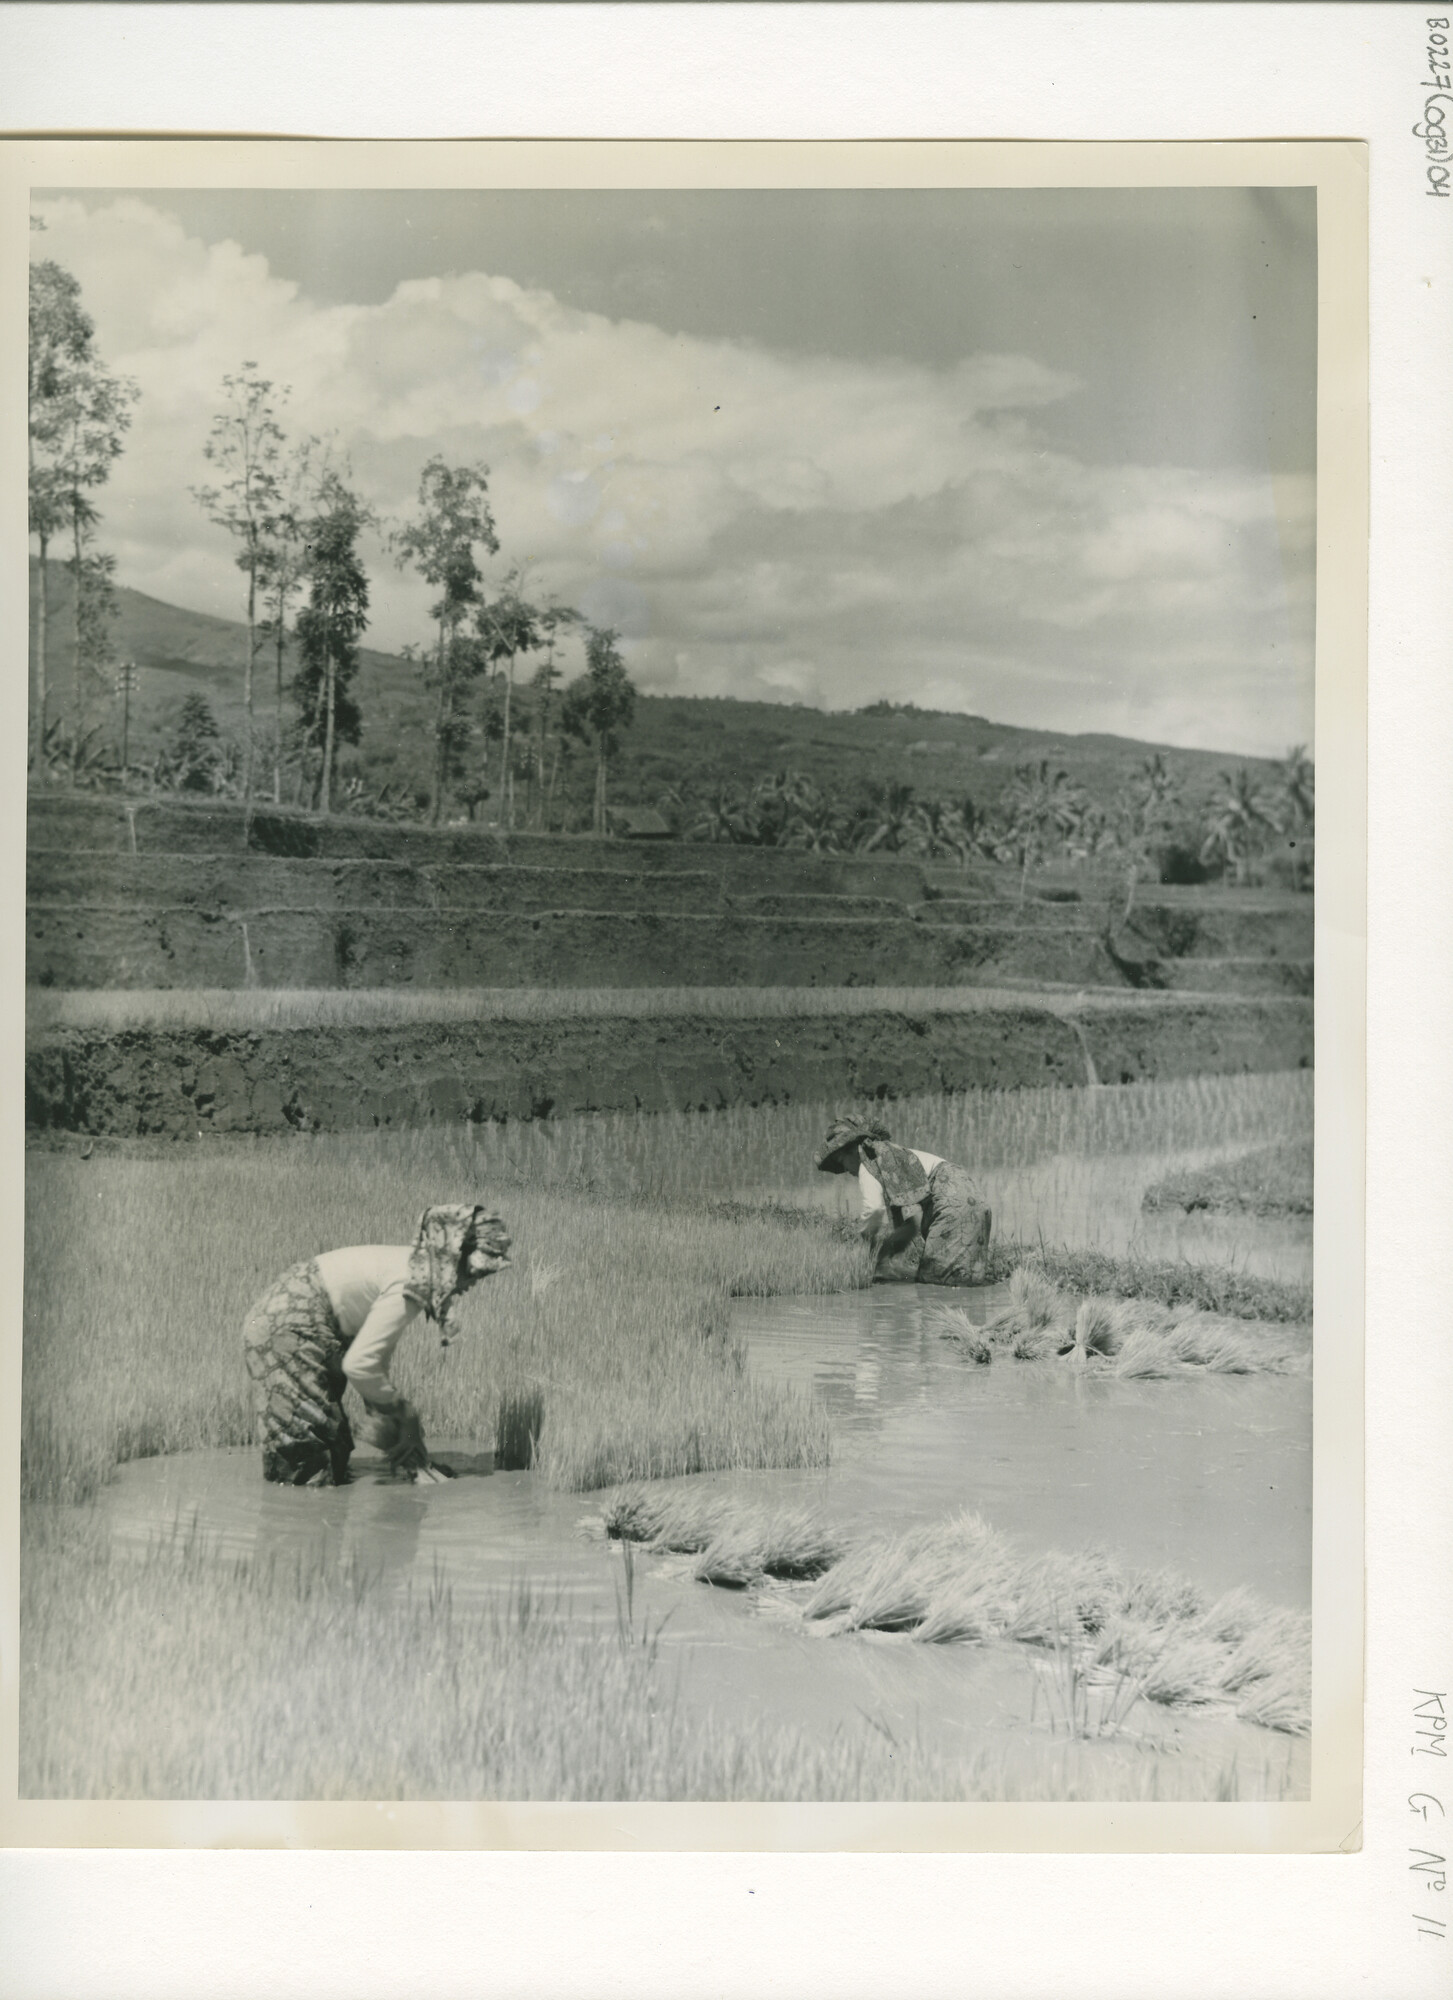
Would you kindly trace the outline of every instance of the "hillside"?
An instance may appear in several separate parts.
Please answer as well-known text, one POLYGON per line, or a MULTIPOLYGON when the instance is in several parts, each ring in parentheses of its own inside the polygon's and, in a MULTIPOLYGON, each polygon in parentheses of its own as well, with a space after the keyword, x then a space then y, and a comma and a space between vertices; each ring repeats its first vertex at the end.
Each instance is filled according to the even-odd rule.
MULTIPOLYGON (((702 797, 721 785, 746 787, 768 772, 795 768, 837 795, 885 779, 910 785, 921 799, 972 800, 981 811, 991 807, 1021 762, 1048 758, 1097 799, 1108 800, 1150 751, 1160 749, 1193 806, 1209 795, 1220 772, 1240 763, 1270 769, 1260 760, 1098 734, 1074 735, 997 724, 982 717, 912 709, 889 714, 829 713, 799 705, 648 695, 638 701, 635 721, 611 775, 611 799, 618 804, 655 804, 668 786, 702 797)), ((187 694, 205 694, 224 733, 240 728, 245 629, 241 624, 183 609, 123 588, 113 640, 116 658, 135 660, 141 672, 130 719, 133 761, 146 761, 169 731, 187 694)), ((370 788, 424 789, 429 768, 428 703, 413 666, 397 656, 364 650, 356 691, 365 721, 361 745, 345 754, 342 770, 360 770, 370 788)), ((51 683, 62 705, 70 702, 69 579, 62 565, 50 565, 51 683)), ((590 785, 587 754, 578 747, 562 775, 560 794, 579 815, 587 813, 590 785)), ((273 713, 275 667, 266 650, 258 660, 257 715, 266 723, 273 713)), ((34 665, 37 564, 31 559, 31 658, 34 665)), ((119 701, 111 721, 119 739, 119 701)))

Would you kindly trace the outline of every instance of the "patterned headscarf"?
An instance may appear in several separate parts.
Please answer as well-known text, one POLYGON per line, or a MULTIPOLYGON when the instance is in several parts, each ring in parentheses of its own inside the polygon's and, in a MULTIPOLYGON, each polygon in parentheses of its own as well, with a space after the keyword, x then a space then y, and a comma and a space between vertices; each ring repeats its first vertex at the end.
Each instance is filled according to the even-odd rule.
POLYGON ((886 1127, 862 1115, 849 1114, 835 1119, 829 1129, 816 1162, 818 1170, 829 1172, 839 1172, 838 1156, 849 1147, 867 1142, 888 1141, 890 1136, 886 1127))
POLYGON ((836 1118, 826 1136, 816 1163, 820 1171, 840 1172, 840 1154, 851 1146, 858 1146, 861 1159, 882 1185, 886 1202, 893 1206, 921 1205, 928 1189, 928 1177, 915 1153, 891 1142, 887 1127, 859 1114, 836 1118))
POLYGON ((869 1141, 862 1145, 862 1158, 882 1186, 886 1202, 893 1207, 921 1205, 926 1197, 929 1184, 928 1176, 915 1152, 892 1143, 869 1141))
POLYGON ((508 1265, 511 1240, 502 1220, 480 1206, 440 1205, 426 1208, 420 1216, 411 1253, 406 1292, 422 1305, 427 1315, 444 1327, 451 1306, 466 1282, 465 1260, 476 1250, 486 1255, 490 1272, 508 1265))

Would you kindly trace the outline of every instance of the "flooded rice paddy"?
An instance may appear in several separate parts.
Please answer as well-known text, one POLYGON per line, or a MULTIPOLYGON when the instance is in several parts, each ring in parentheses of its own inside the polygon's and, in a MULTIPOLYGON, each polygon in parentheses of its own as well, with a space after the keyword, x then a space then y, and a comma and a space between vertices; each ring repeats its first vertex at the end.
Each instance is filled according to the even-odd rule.
MULTIPOLYGON (((1141 1206, 1146 1187, 1169 1174, 1197 1169, 1234 1156, 1242 1148, 1234 1145, 1168 1152, 1129 1152, 1091 1157, 1056 1152, 1026 1164, 974 1168, 975 1183, 993 1212, 995 1237, 1100 1250, 1116 1256, 1134 1252, 1148 1259, 1229 1265, 1257 1277, 1298 1284, 1312 1283, 1312 1218, 1308 1215, 1277 1217, 1170 1210, 1147 1213, 1141 1206)), ((859 1212, 856 1182, 841 1176, 823 1176, 765 1190, 759 1185, 731 1190, 743 1201, 771 1200, 847 1216, 859 1212)))
MULTIPOLYGON (((894 1530, 972 1509, 1027 1550, 1105 1548, 1127 1567, 1171 1568, 1213 1596, 1242 1584, 1287 1607, 1306 1606, 1310 1579, 1310 1381, 1304 1376, 1207 1377, 1145 1382, 1081 1374, 1055 1362, 968 1364, 936 1329, 946 1295, 980 1320, 1003 1300, 1003 1287, 945 1295, 915 1286, 881 1286, 867 1293, 736 1302, 735 1315, 753 1373, 799 1385, 824 1401, 833 1418, 836 1453, 828 1471, 721 1474, 673 1483, 753 1502, 809 1504, 851 1534, 894 1530)), ((606 1539, 597 1497, 556 1493, 528 1472, 499 1472, 476 1441, 435 1446, 463 1475, 447 1486, 419 1487, 384 1479, 363 1456, 351 1488, 312 1493, 264 1486, 253 1452, 193 1452, 122 1467, 102 1503, 116 1543, 135 1552, 178 1529, 200 1533, 223 1554, 360 1564, 385 1591, 447 1592, 465 1604, 526 1582, 613 1633, 626 1595, 622 1547, 606 1539)), ((633 1552, 633 1618, 657 1632, 676 1702, 745 1726, 765 1716, 823 1742, 867 1723, 893 1741, 914 1740, 951 1759, 1000 1754, 1053 1734, 1045 1663, 1020 1646, 922 1644, 905 1635, 833 1635, 801 1614, 810 1586, 774 1582, 743 1592, 694 1582, 690 1557, 633 1552)), ((1300 1796, 1308 1779, 1307 1745, 1231 1720, 1139 1703, 1129 1714, 1119 1753, 1140 1764, 1205 1760, 1207 1772, 1234 1756, 1246 1795, 1300 1796)))
MULTIPOLYGON (((352 1487, 313 1493, 266 1487, 252 1450, 174 1451, 121 1464, 99 1491, 98 1516, 121 1563, 179 1539, 223 1580, 229 1558, 369 1580, 366 1594, 422 1606, 493 1607, 522 1599, 560 1608, 584 1635, 588 1677, 604 1648, 654 1635, 661 1697, 692 1726, 713 1720, 749 1743, 773 1728, 831 1753, 863 1741, 928 1751, 951 1767, 938 1797, 1219 1797, 1266 1798, 1307 1796, 1309 1742, 1236 1718, 1229 1700, 1174 1707, 1134 1698, 1105 1736, 1082 1713, 1070 1743, 1058 1663, 1046 1648, 1000 1641, 938 1643, 804 1615, 815 1585, 760 1578, 745 1590, 696 1581, 697 1559, 607 1539, 608 1493, 563 1493, 538 1474, 495 1469, 490 1437, 432 1437, 463 1476, 438 1487, 391 1481, 360 1455, 352 1487)), ((1005 1292, 883 1285, 869 1291, 735 1299, 731 1317, 749 1375, 808 1395, 831 1422, 831 1464, 824 1470, 719 1473, 651 1484, 651 1493, 819 1516, 849 1547, 975 1514, 1023 1556, 1103 1550, 1118 1570, 1171 1573, 1211 1600, 1242 1589, 1300 1619, 1310 1595, 1311 1382, 1307 1373, 1218 1374, 1191 1369, 1150 1380, 1054 1360, 973 1362, 940 1331, 945 1306, 983 1322, 1005 1292)), ((1301 1077, 935 1099, 895 1108, 894 1121, 946 1156, 970 1160, 1001 1239, 1227 1266, 1296 1285, 1311 1280, 1310 1221, 1142 1212, 1144 1190, 1163 1177, 1308 1128, 1311 1080, 1301 1077)), ((855 1213, 854 1184, 803 1170, 822 1127, 820 1109, 791 1107, 715 1118, 534 1124, 442 1142, 331 1142, 320 1167, 352 1172, 368 1187, 387 1169, 403 1188, 457 1167, 466 1183, 535 1190, 621 1184, 643 1212, 697 1214, 703 1199, 855 1213)), ((812 1282, 785 1260, 772 1281, 812 1282)), ((494 1399, 458 1405, 464 1424, 494 1399)), ((774 1231, 795 1245, 815 1232, 774 1231)), ((638 1350, 620 1348, 628 1377, 638 1350)))

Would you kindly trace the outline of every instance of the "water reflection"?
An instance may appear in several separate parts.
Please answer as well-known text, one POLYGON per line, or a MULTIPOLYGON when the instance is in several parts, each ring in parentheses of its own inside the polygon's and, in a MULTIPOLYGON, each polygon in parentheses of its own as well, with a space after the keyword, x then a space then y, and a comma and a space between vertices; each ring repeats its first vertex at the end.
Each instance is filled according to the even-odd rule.
MULTIPOLYGON (((834 1512, 879 1525, 904 1526, 970 1507, 1031 1546, 1073 1548, 1099 1543, 1132 1563, 1176 1568, 1213 1591, 1248 1584, 1280 1603, 1309 1603, 1311 1515, 1311 1383, 1305 1376, 1213 1376, 1142 1382, 998 1356, 987 1368, 965 1361, 938 1331, 946 1296, 903 1285, 835 1297, 740 1301, 736 1316, 754 1374, 801 1385, 832 1410, 838 1447, 824 1488, 834 1512)), ((1002 1288, 953 1292, 952 1301, 980 1324, 1004 1297, 1002 1288)))
MULTIPOLYGON (((1101 1545, 1126 1566, 1169 1567, 1213 1592, 1248 1584, 1274 1602, 1304 1606, 1310 1597, 1310 1381, 1276 1376, 1137 1382, 997 1356, 990 1367, 967 1363, 940 1335, 940 1314, 950 1302, 981 1322, 1004 1294, 895 1286, 831 1297, 736 1301, 733 1311, 756 1375, 799 1384, 834 1414, 835 1459, 827 1471, 714 1474, 688 1482, 757 1502, 809 1503, 857 1532, 897 1529, 972 1508, 1028 1550, 1101 1545)), ((190 1526, 221 1551, 345 1570, 353 1564, 387 1592, 447 1590, 463 1606, 500 1595, 524 1580, 612 1637, 622 1557, 601 1531, 598 1498, 555 1493, 528 1473, 501 1473, 418 1488, 364 1474, 351 1488, 315 1492, 266 1486, 255 1453, 232 1450, 142 1461, 125 1466, 101 1498, 118 1544, 135 1551, 190 1526)), ((805 1588, 777 1584, 745 1595, 695 1584, 689 1558, 665 1557, 639 1565, 637 1607, 662 1634, 674 1697, 705 1716, 794 1727, 819 1743, 864 1725, 967 1757, 1042 1730, 1033 1659, 1016 1647, 928 1646, 881 1634, 829 1640, 800 1617, 805 1588)), ((1236 1748, 1250 1795, 1260 1759, 1275 1753, 1287 1792, 1305 1794, 1308 1751, 1243 1725, 1151 1709, 1135 1725, 1168 1754, 1207 1756, 1212 1771, 1236 1748)), ((480 1446, 443 1440, 440 1453, 480 1446)))

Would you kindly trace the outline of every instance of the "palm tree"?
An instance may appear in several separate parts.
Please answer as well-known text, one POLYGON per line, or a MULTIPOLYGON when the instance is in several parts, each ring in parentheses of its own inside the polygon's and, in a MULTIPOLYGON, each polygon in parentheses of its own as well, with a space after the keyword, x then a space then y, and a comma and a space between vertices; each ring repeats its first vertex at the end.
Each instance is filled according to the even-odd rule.
POLYGON ((1107 846, 1118 847, 1125 861, 1126 894, 1120 924, 1127 923, 1132 912, 1137 883, 1142 873, 1150 866, 1157 848, 1167 840, 1181 805, 1180 783, 1158 751, 1143 761, 1133 776, 1117 813, 1105 830, 1107 846))
POLYGON ((1290 749, 1282 760, 1278 772, 1278 784, 1284 817, 1291 828, 1304 827, 1311 830, 1314 826, 1315 792, 1315 767, 1303 744, 1290 749))
POLYGON ((1264 848, 1268 833, 1279 830, 1274 800, 1258 788, 1249 767, 1242 765, 1233 773, 1222 773, 1222 790, 1208 808, 1201 859, 1233 867, 1237 884, 1246 882, 1252 859, 1264 848))
POLYGON ((915 802, 913 787, 898 781, 890 780, 869 787, 856 826, 854 845, 860 851, 912 852, 921 850, 926 836, 921 809, 915 802))
POLYGON ((1015 860, 1021 869, 1019 903, 1024 906, 1030 869, 1061 844, 1083 819, 1085 807, 1084 797, 1073 788, 1064 769, 1052 770, 1046 758, 1036 764, 1019 765, 1002 801, 1008 820, 1001 842, 1001 852, 1015 860))

